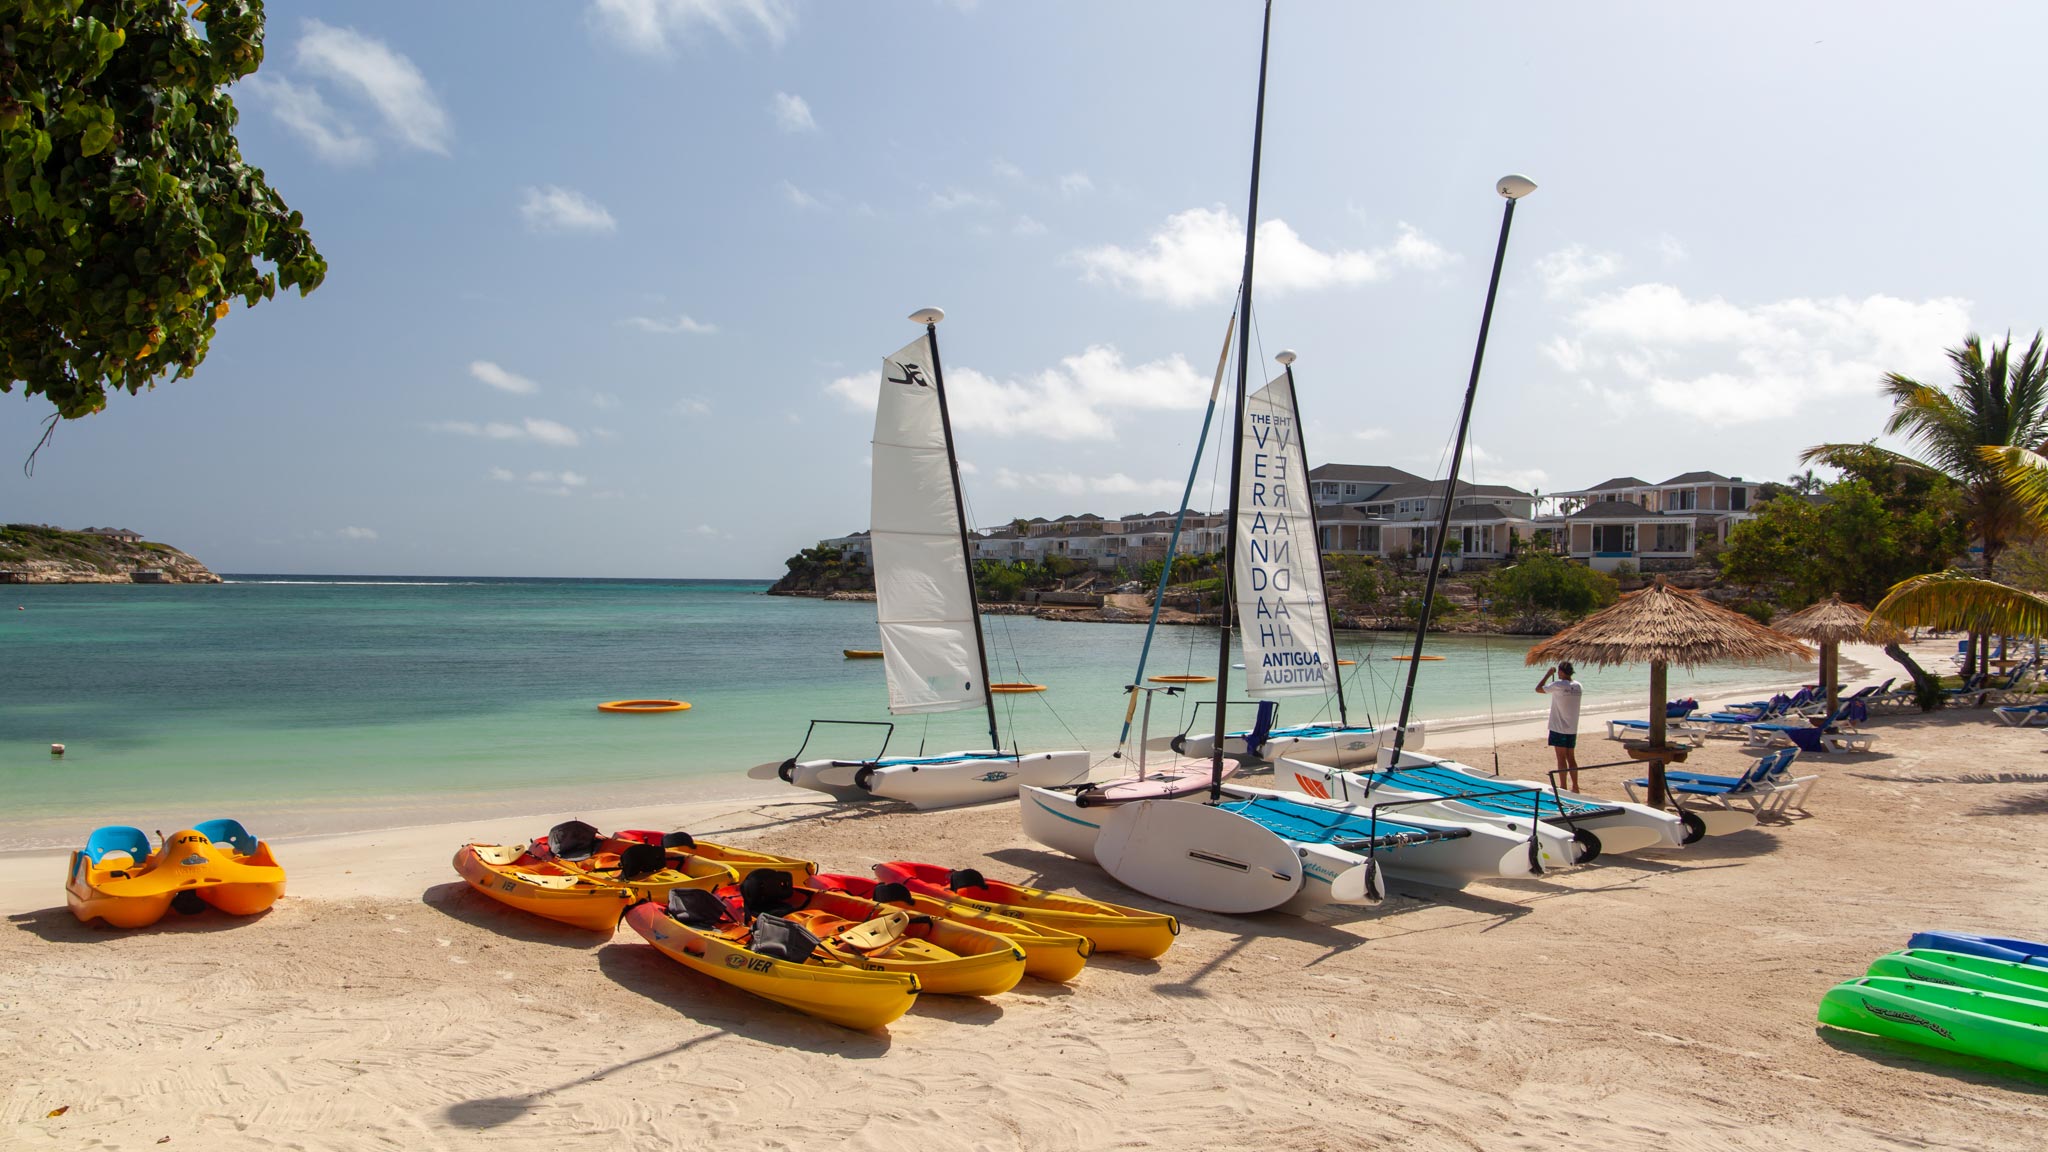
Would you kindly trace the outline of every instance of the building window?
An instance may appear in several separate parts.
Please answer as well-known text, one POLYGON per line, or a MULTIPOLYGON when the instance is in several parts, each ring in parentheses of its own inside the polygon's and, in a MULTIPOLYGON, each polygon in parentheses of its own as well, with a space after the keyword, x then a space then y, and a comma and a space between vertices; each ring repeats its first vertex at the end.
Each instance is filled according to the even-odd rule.
POLYGON ((1748 489, 1744 487, 1736 487, 1731 490, 1730 509, 1734 511, 1743 511, 1747 509, 1749 493, 1748 489))
POLYGON ((1597 524, 1592 527, 1593 551, 1597 553, 1613 553, 1632 554, 1635 549, 1635 526, 1631 524, 1597 524))
POLYGON ((1683 553, 1689 550, 1690 524, 1660 524, 1655 526, 1654 544, 1651 551, 1662 553, 1683 553))

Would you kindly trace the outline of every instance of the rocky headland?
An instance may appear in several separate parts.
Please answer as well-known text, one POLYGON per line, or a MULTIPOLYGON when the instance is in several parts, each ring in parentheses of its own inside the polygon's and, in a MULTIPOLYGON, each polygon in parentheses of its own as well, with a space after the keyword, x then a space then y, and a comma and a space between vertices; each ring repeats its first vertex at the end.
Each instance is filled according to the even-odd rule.
POLYGON ((25 584, 128 583, 222 583, 221 578, 192 556, 169 545, 132 538, 134 534, 108 534, 65 530, 44 525, 10 524, 0 527, 0 583, 25 584))

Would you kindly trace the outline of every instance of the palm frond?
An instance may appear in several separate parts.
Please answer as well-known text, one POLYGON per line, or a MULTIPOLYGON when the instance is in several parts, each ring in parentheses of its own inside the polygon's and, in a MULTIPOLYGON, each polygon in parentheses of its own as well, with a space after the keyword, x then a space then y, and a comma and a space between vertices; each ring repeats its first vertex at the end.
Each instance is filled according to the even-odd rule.
POLYGON ((1925 473, 1937 473, 1937 469, 1904 454, 1867 443, 1835 443, 1812 446, 1802 452, 1798 459, 1801 464, 1817 463, 1827 467, 1846 469, 1853 463, 1860 463, 1874 457, 1884 459, 1895 468, 1925 473))
POLYGON ((1980 455, 1988 468, 1994 470, 2012 501, 2018 505, 2025 519, 2032 522, 2023 526, 2032 534, 2048 534, 2048 458, 2024 447, 1987 446, 1980 447, 1980 455))
POLYGON ((2021 636, 2048 636, 2048 598, 1955 569, 1915 577, 1895 585, 1871 612, 1873 617, 1904 627, 1924 626, 2021 636))

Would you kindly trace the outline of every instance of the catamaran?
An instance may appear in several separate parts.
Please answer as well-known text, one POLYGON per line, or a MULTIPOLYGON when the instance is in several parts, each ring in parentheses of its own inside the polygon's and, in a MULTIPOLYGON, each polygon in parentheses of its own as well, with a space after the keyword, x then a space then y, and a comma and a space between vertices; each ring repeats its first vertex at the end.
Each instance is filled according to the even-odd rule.
POLYGON ((1019 791, 1025 833, 1038 842, 1098 864, 1125 884, 1151 896, 1225 914, 1376 902, 1384 892, 1380 866, 1427 883, 1456 886, 1484 876, 1533 874, 1543 870, 1536 843, 1491 825, 1385 813, 1386 805, 1363 806, 1303 797, 1224 781, 1224 708, 1232 671, 1231 610, 1238 616, 1248 693, 1259 699, 1325 693, 1339 687, 1335 641, 1323 591, 1289 351, 1279 356, 1284 371, 1253 396, 1247 396, 1260 164, 1271 14, 1269 0, 1264 21, 1239 317, 1229 510, 1214 733, 1209 747, 1210 777, 1204 796, 1090 804, 1088 792, 1029 787, 1019 791))
POLYGON ((990 748, 929 755, 886 757, 888 735, 876 755, 861 759, 801 759, 819 724, 863 723, 894 732, 886 722, 813 721, 796 756, 749 770, 754 779, 774 778, 842 800, 895 799, 926 809, 981 803, 1015 796, 1020 784, 1062 784, 1085 778, 1090 764, 1086 750, 1027 753, 1002 748, 966 532, 964 510, 936 331, 944 312, 930 307, 909 317, 926 328, 922 335, 884 360, 873 443, 871 544, 881 645, 891 714, 928 714, 982 706, 986 710, 990 748))

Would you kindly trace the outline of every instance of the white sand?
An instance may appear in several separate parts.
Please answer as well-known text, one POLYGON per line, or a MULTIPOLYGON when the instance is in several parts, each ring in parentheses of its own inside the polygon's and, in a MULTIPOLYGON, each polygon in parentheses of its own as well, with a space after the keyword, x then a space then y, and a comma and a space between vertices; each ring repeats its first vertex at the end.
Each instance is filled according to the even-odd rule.
MULTIPOLYGON (((1100 956, 1070 988, 1031 982, 991 1002, 929 996, 885 1034, 855 1034, 749 998, 670 963, 627 930, 607 942, 504 909, 460 885, 447 860, 461 841, 532 836, 570 812, 282 842, 292 893, 267 915, 240 923, 211 913, 132 933, 78 925, 61 903, 62 856, 0 858, 0 1032, 13 1065, 0 1085, 0 1148, 251 1148, 867 1148, 1488 1149, 2042 1148, 2048 1128, 2048 1077, 1814 1028, 1819 995, 1921 927, 1980 928, 2048 938, 2047 737, 1969 711, 1876 720, 1880 754, 1822 759, 1813 815, 1660 855, 1450 893, 1405 884, 1378 910, 1318 918, 1188 916, 1184 936, 1159 962, 1100 956)), ((606 826, 685 826, 859 870, 882 858, 926 858, 1135 902, 1102 874, 1023 841, 1011 805, 929 814, 815 806, 780 792, 771 798, 576 814, 606 826)), ((1540 772, 1548 750, 1523 741, 1500 749, 1512 773, 1540 772)), ((1746 761, 1719 744, 1693 762, 1730 769, 1746 761)), ((1589 736, 1583 761, 1610 759, 1613 745, 1589 736)))

